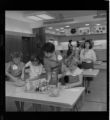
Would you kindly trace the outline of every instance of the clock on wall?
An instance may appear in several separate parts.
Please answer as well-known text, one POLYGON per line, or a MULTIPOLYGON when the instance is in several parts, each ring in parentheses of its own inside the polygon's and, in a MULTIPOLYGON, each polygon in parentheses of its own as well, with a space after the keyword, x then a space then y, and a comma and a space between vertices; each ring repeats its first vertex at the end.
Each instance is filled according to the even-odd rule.
POLYGON ((76 29, 74 28, 71 29, 71 34, 75 34, 76 33, 76 29))

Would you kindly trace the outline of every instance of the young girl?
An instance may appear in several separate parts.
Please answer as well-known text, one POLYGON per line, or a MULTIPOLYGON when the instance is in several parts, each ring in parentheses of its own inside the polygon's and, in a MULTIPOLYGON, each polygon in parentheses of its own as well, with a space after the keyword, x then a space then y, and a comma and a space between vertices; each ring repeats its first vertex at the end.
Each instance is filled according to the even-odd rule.
POLYGON ((63 83, 65 86, 65 88, 69 88, 79 86, 83 85, 82 84, 83 79, 81 78, 83 78, 82 75, 82 70, 77 67, 77 59, 73 56, 71 56, 65 60, 64 61, 62 64, 62 71, 64 79, 63 77, 63 83))
POLYGON ((28 67, 28 71, 27 71, 29 74, 29 76, 26 80, 32 81, 37 80, 37 79, 41 74, 43 71, 43 67, 41 63, 40 64, 40 59, 34 55, 33 56, 32 54, 31 59, 28 63, 27 62, 24 68, 23 69, 22 75, 22 79, 25 79, 24 73, 25 75, 25 71, 28 67))
MULTIPOLYGON (((43 72, 43 67, 40 61, 39 57, 37 57, 34 55, 32 55, 30 61, 27 63, 26 64, 23 70, 22 79, 25 79, 25 71, 26 72, 30 73, 29 74, 29 76, 30 77, 26 78, 26 81, 31 81, 31 82, 34 86, 38 80, 37 80, 39 77, 44 71, 43 72)), ((32 104, 34 109, 39 108, 40 110, 41 106, 42 105, 37 105, 34 103, 32 104)))
POLYGON ((13 52, 15 53, 11 54, 11 61, 6 64, 6 68, 5 70, 6 76, 10 79, 8 80, 13 81, 18 82, 16 81, 21 80, 22 71, 24 66, 24 63, 22 62, 21 61, 22 54, 18 52, 13 52))
MULTIPOLYGON (((8 78, 8 80, 12 81, 16 83, 22 83, 23 81, 21 79, 22 72, 24 65, 24 64, 21 60, 22 54, 18 52, 13 52, 15 53, 11 54, 11 61, 6 64, 5 73, 8 78)), ((19 111, 23 110, 24 104, 24 102, 15 101, 16 106, 18 111, 19 111)))

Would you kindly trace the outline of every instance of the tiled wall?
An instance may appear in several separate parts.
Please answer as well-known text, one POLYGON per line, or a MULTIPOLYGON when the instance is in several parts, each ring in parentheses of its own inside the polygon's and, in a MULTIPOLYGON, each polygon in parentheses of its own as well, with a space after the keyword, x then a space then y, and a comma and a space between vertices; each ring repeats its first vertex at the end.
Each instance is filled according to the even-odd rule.
POLYGON ((77 41, 82 40, 82 38, 88 39, 99 40, 107 39, 107 35, 105 34, 97 34, 87 35, 73 36, 58 36, 57 34, 57 36, 49 34, 46 34, 46 38, 47 42, 49 39, 58 40, 58 42, 65 42, 71 39, 71 40, 75 41, 79 40, 77 41))

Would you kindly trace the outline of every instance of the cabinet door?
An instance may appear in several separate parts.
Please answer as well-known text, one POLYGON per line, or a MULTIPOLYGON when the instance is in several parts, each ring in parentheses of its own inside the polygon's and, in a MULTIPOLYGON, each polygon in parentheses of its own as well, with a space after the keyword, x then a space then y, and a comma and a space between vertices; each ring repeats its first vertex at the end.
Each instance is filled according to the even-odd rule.
POLYGON ((31 38, 29 37, 22 37, 22 45, 23 59, 24 63, 25 62, 29 61, 31 54, 31 38))
POLYGON ((20 36, 6 35, 5 40, 5 60, 7 63, 10 59, 10 54, 16 51, 22 51, 22 47, 21 36, 20 36))

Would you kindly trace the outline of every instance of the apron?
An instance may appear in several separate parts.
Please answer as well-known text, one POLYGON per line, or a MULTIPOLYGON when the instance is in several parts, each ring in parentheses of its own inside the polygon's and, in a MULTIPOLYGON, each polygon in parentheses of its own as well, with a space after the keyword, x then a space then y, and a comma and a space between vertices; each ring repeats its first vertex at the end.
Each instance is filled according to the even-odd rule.
MULTIPOLYGON (((93 67, 93 62, 88 63, 86 62, 82 62, 82 66, 81 64, 82 69, 93 69, 94 65, 93 67)), ((86 52, 82 53, 84 54, 85 57, 86 52)))
POLYGON ((9 70, 10 74, 19 79, 21 78, 22 71, 19 66, 16 65, 12 63, 11 62, 9 70), (16 69, 14 69, 14 66, 16 66, 16 69))
POLYGON ((94 65, 93 67, 93 62, 89 63, 85 62, 82 62, 81 68, 84 69, 93 69, 94 65))

